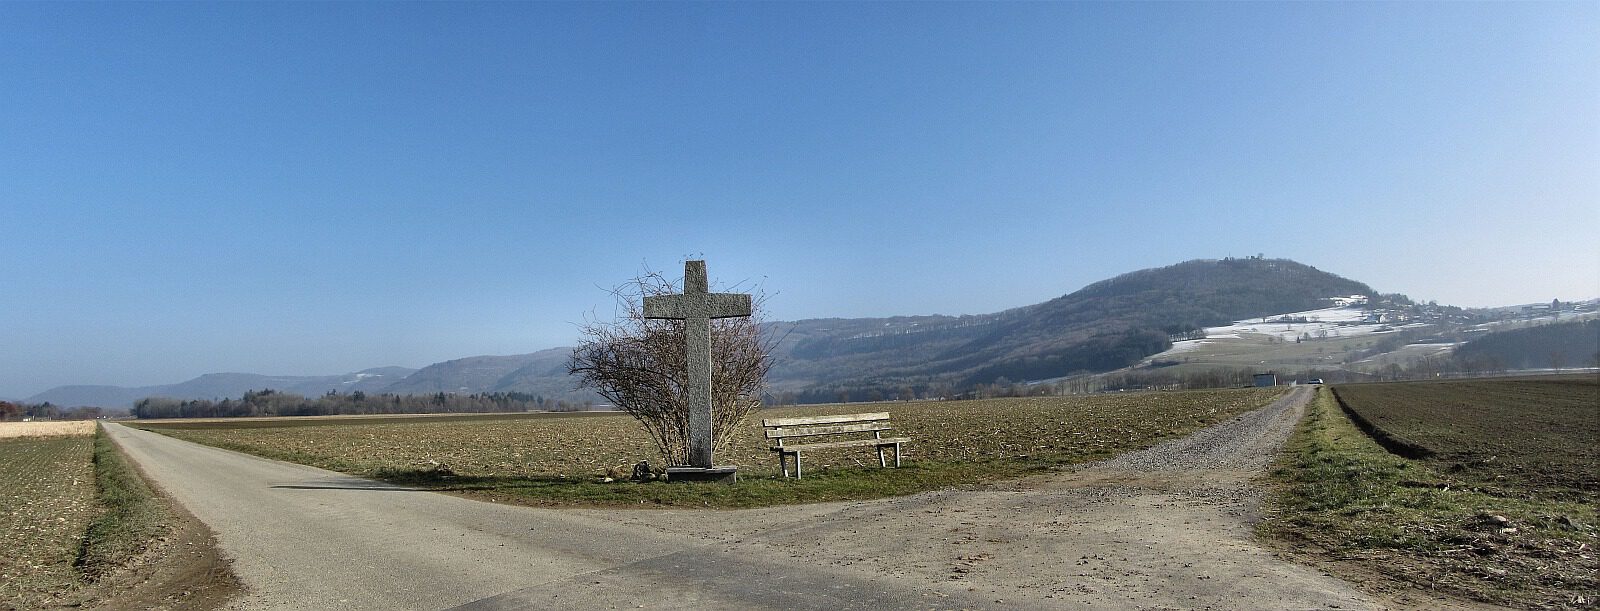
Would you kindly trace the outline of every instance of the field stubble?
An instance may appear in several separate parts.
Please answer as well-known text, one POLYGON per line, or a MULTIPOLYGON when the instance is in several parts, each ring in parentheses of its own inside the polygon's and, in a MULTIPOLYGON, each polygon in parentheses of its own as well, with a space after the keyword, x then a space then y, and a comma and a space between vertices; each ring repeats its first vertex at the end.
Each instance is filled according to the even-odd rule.
POLYGON ((81 578, 73 567, 86 530, 98 513, 95 497, 95 476, 92 464, 93 438, 86 435, 44 437, 20 437, 0 439, 0 534, 5 546, 0 551, 0 608, 36 608, 59 601, 81 586, 81 578))
POLYGON ((92 435, 95 429, 95 420, 77 420, 75 421, 41 421, 19 422, 0 422, 0 439, 27 437, 78 436, 87 435, 92 435))
POLYGON ((392 421, 328 420, 313 424, 260 421, 143 423, 139 426, 201 443, 392 481, 534 504, 751 506, 878 497, 1016 476, 1110 456, 1214 424, 1263 405, 1280 395, 1283 389, 1242 389, 1238 390, 1144 393, 1088 396, 809 406, 763 410, 743 425, 729 447, 718 453, 718 463, 739 465, 741 486, 638 484, 622 481, 632 464, 646 459, 659 468, 657 452, 634 419, 622 414, 533 417, 478 417, 436 421, 413 419, 392 421), (808 453, 806 480, 781 480, 759 418, 846 413, 889 410, 898 435, 911 436, 903 469, 880 469, 870 448, 808 453))

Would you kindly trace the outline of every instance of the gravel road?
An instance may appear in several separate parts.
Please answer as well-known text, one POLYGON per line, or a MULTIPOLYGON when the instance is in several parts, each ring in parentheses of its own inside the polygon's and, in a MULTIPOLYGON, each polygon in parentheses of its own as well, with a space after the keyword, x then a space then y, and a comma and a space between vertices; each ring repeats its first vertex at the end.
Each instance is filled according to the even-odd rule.
POLYGON ((213 529, 248 593, 231 608, 407 609, 698 608, 882 609, 887 608, 1374 609, 1385 607, 1339 580, 1277 558, 1253 543, 1250 527, 1261 497, 1250 481, 1270 462, 1304 410, 1311 389, 1301 387, 1274 404, 1185 438, 1067 472, 973 489, 945 490, 886 500, 733 511, 661 510, 551 510, 506 506, 399 488, 304 466, 256 458, 113 425, 107 429, 156 482, 213 529))

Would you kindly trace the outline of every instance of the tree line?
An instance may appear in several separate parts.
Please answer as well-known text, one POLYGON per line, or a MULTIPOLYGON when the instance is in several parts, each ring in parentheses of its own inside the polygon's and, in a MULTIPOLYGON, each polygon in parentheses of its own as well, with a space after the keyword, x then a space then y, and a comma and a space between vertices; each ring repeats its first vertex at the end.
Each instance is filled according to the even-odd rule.
POLYGON ((575 411, 592 407, 586 403, 581 404, 524 393, 482 393, 463 395, 443 392, 425 395, 369 394, 359 391, 346 394, 330 393, 314 399, 295 394, 266 389, 246 392, 240 399, 204 400, 188 400, 159 397, 150 397, 137 401, 132 411, 136 418, 225 418, 229 417, 349 415, 430 413, 467 413, 553 411, 575 411))
MULTIPOLYGON (((1251 387, 1256 369, 1245 367, 1220 367, 1179 373, 1157 369, 1128 371, 1111 374, 1098 374, 1084 369, 1050 381, 1030 383, 1001 376, 990 382, 959 386, 943 381, 930 380, 906 384, 845 384, 795 391, 784 391, 766 396, 766 405, 782 405, 892 401, 980 399, 1014 397, 1075 395, 1138 390, 1168 390, 1251 387)), ((1312 369, 1298 374, 1282 376, 1284 380, 1322 378, 1345 380, 1340 371, 1312 369)), ((1371 379, 1367 375, 1357 379, 1371 379)))
POLYGON ((75 420, 94 419, 109 415, 106 410, 99 407, 85 407, 63 408, 47 402, 36 404, 28 404, 0 401, 0 421, 17 421, 25 419, 64 420, 75 420))

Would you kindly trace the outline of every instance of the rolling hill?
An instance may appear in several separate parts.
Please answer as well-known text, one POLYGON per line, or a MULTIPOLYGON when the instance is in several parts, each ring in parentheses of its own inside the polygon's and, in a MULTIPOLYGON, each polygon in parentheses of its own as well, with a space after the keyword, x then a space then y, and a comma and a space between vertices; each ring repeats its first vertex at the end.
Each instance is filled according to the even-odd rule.
MULTIPOLYGON (((1045 302, 985 315, 803 320, 769 323, 766 331, 778 340, 770 381, 774 392, 795 394, 800 401, 830 401, 843 390, 863 399, 870 390, 892 391, 903 387, 960 389, 1005 378, 1014 381, 1047 379, 1079 372, 1100 372, 1128 366, 1170 347, 1172 336, 1231 321, 1327 306, 1329 297, 1376 294, 1369 286, 1288 259, 1195 260, 1121 275, 1045 302)), ((418 370, 385 368, 338 376, 303 378, 213 373, 180 384, 138 388, 74 386, 56 388, 29 399, 65 405, 125 406, 142 397, 202 398, 239 397, 245 390, 269 388, 312 395, 332 390, 398 394, 518 392, 582 402, 596 396, 576 389, 564 366, 571 348, 554 348, 523 355, 470 357, 433 364, 418 370)))
MULTIPOLYGON (((469 357, 430 365, 385 388, 384 392, 400 394, 414 394, 444 392, 467 393, 490 392, 519 392, 557 398, 564 398, 574 394, 574 383, 567 374, 566 363, 572 349, 560 347, 522 355, 469 357)), ((591 398, 586 394, 580 394, 584 398, 591 398)))
POLYGON ((1487 369, 1502 368, 1519 369, 1562 368, 1600 366, 1600 318, 1527 327, 1492 333, 1466 343, 1457 350, 1457 355, 1487 369))
POLYGON ((163 397, 179 399, 206 399, 239 398, 248 390, 271 389, 311 396, 320 395, 332 390, 342 393, 361 391, 370 393, 379 392, 412 374, 415 370, 402 367, 379 367, 346 374, 327 376, 272 376, 244 373, 221 373, 207 374, 176 384, 139 387, 97 386, 65 386, 53 388, 29 398, 28 403, 50 403, 64 407, 91 406, 120 408, 132 406, 137 400, 148 397, 163 397))
POLYGON ((771 378, 774 389, 828 395, 843 389, 920 387, 938 383, 958 389, 1004 377, 1014 381, 1046 379, 1078 372, 1100 372, 1124 367, 1169 348, 1170 336, 1240 319, 1326 306, 1330 297, 1376 294, 1369 286, 1288 260, 1252 259, 1197 260, 1120 275, 1046 302, 985 316, 820 320, 776 325, 779 333, 786 332, 771 378))

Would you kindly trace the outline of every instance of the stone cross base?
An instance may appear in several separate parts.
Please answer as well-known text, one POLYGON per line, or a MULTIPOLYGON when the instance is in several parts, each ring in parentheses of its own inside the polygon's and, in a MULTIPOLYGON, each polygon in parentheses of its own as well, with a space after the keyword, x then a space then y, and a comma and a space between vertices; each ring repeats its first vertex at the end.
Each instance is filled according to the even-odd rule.
POLYGON ((736 466, 718 466, 706 468, 683 466, 675 466, 666 468, 667 481, 675 483, 680 482, 712 482, 730 484, 737 483, 736 466))

